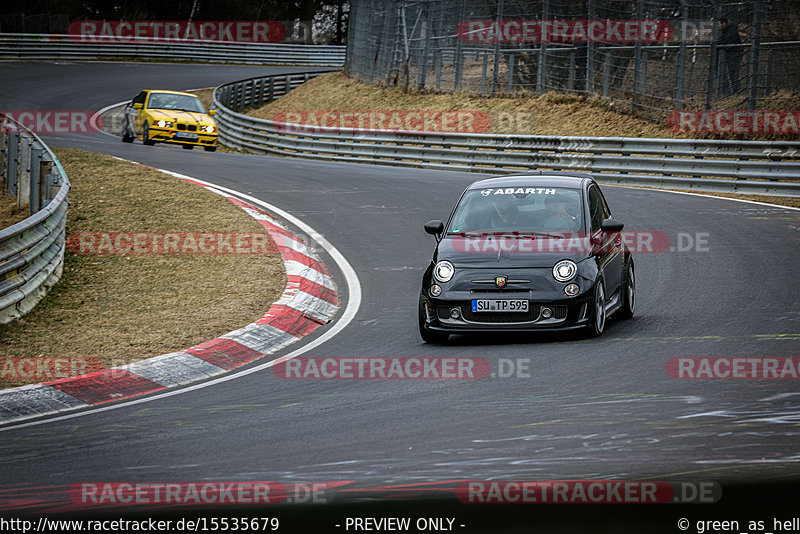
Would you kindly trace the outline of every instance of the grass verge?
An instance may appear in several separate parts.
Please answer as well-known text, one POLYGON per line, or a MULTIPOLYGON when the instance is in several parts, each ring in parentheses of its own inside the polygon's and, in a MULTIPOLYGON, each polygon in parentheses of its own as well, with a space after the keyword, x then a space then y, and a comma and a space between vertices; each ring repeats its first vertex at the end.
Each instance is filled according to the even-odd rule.
MULTIPOLYGON (((46 358, 99 359, 106 368, 190 347, 249 323, 261 316, 281 294, 286 280, 280 255, 77 255, 67 251, 63 277, 31 313, 0 328, 0 388, 42 381, 13 379, 7 358, 46 358)), ((67 234, 86 231, 209 232, 263 232, 263 228, 252 218, 224 198, 199 187, 153 170, 102 155, 74 149, 59 149, 55 151, 72 182, 67 234)))

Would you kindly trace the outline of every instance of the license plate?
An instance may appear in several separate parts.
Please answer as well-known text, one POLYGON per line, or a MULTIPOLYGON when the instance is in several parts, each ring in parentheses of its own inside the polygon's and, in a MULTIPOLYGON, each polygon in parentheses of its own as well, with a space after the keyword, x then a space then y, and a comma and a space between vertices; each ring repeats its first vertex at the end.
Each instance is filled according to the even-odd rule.
POLYGON ((175 139, 191 141, 196 141, 198 140, 198 136, 199 135, 190 133, 176 132, 174 136, 175 139))
POLYGON ((528 300, 512 300, 508 299, 500 300, 485 300, 477 299, 472 301, 472 312, 528 312, 528 300))

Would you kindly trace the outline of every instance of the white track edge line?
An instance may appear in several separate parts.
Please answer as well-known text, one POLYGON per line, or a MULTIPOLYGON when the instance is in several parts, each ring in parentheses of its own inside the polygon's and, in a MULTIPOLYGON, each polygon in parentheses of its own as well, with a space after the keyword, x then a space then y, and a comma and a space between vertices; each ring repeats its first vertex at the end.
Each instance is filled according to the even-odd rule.
POLYGON ((342 271, 347 287, 347 304, 341 316, 331 328, 318 338, 286 355, 244 370, 236 371, 208 381, 146 397, 81 411, 16 425, 0 426, 0 432, 8 431, 66 420, 161 399, 211 386, 267 369, 275 365, 278 360, 285 361, 296 357, 321 345, 336 335, 352 321, 360 307, 361 299, 361 286, 356 272, 343 255, 325 238, 305 222, 277 207, 264 201, 238 191, 175 172, 162 169, 155 170, 183 179, 187 179, 222 190, 263 207, 299 228, 321 245, 342 271))

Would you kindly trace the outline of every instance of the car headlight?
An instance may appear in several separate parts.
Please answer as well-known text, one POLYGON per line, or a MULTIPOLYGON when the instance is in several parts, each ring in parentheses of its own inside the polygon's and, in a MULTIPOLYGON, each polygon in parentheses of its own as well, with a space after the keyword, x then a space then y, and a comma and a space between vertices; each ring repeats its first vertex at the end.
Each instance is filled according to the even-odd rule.
POLYGON ((448 261, 444 260, 437 263, 434 269, 434 275, 437 280, 444 283, 448 282, 452 279, 455 270, 453 264, 448 261))
POLYGON ((567 282, 574 278, 577 273, 577 266, 575 262, 571 260, 562 260, 553 267, 552 273, 556 281, 561 282, 567 282))
POLYGON ((162 128, 166 127, 170 127, 174 124, 170 121, 166 121, 162 119, 157 122, 157 125, 162 128))
POLYGON ((213 125, 208 125, 206 126, 205 127, 205 131, 208 133, 213 133, 215 129, 213 125))

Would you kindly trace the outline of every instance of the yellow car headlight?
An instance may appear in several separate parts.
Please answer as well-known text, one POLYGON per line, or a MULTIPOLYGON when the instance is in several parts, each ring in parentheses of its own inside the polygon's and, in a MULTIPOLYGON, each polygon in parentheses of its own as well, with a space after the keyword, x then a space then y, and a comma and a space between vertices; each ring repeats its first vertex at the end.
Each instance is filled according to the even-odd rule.
POLYGON ((204 127, 206 132, 209 133, 213 133, 215 130, 214 126, 212 125, 208 125, 204 127))
POLYGON ((162 128, 166 127, 170 127, 174 124, 170 121, 166 121, 162 119, 162 120, 157 121, 156 125, 162 128))

